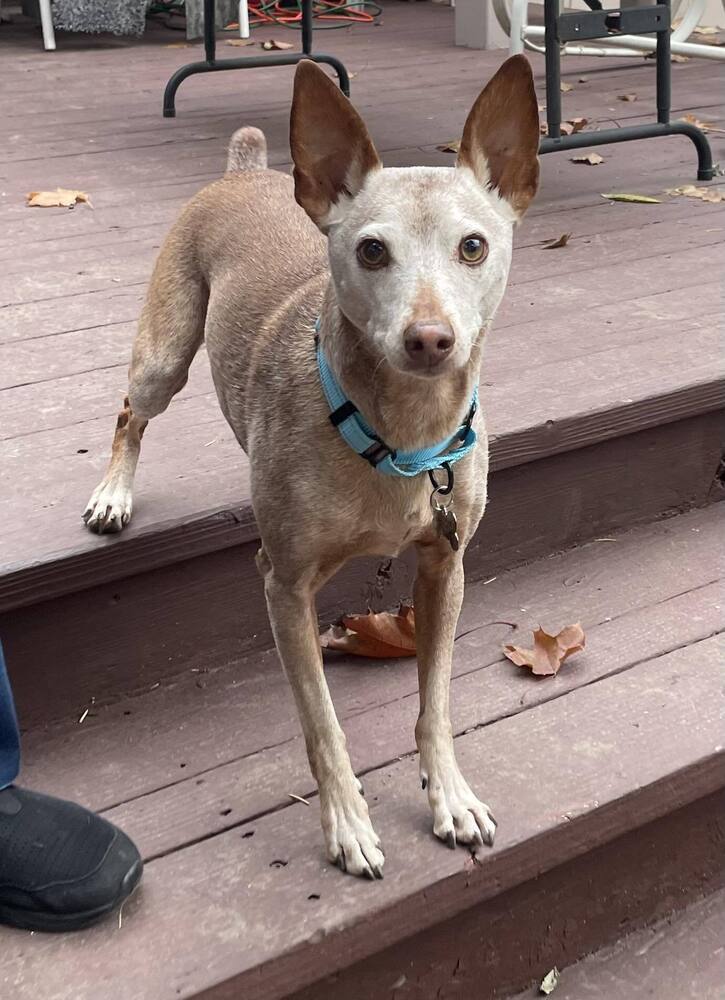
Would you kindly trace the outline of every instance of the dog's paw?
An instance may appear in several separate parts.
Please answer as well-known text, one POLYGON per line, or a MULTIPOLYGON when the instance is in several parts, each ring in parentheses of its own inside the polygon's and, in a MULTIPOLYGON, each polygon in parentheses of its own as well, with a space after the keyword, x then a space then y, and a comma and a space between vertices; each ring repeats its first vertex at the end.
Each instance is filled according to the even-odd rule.
POLYGON ((427 765, 421 754, 421 786, 427 790, 429 803, 433 817, 433 831, 436 837, 452 848, 459 844, 475 847, 485 845, 492 846, 496 830, 496 822, 488 806, 476 797, 463 777, 452 754, 431 754, 430 759, 436 763, 427 765))
POLYGON ((362 795, 360 783, 355 779, 355 787, 345 790, 339 788, 329 791, 320 790, 321 816, 328 858, 345 872, 370 879, 383 878, 384 855, 381 849, 381 843, 370 821, 366 802, 362 795))
POLYGON ((131 517, 132 509, 132 491, 121 484, 103 481, 94 491, 82 516, 84 522, 89 530, 99 534, 120 532, 128 523, 131 517))

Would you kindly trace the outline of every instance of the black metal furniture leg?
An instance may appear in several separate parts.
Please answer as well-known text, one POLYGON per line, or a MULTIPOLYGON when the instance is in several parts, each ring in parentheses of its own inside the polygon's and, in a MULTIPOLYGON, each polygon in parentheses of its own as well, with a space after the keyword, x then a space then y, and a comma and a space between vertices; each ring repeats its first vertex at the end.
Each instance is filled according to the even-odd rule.
POLYGON ((272 55, 256 56, 234 59, 216 60, 215 5, 215 0, 204 0, 204 32, 205 60, 184 65, 171 76, 166 85, 163 98, 163 116, 170 118, 175 117, 175 97, 180 84, 190 76, 204 73, 267 66, 293 65, 305 58, 331 66, 336 72, 341 90, 348 98, 350 95, 350 80, 349 75, 343 63, 335 57, 324 53, 316 53, 312 52, 313 16, 312 0, 302 0, 301 39, 303 51, 294 53, 276 53, 272 55))
POLYGON ((560 14, 559 0, 545 0, 545 44, 547 111, 547 136, 540 141, 539 154, 669 135, 685 135, 695 144, 698 157, 697 180, 710 180, 714 177, 711 149, 705 134, 693 124, 682 121, 670 122, 671 83, 670 0, 657 0, 656 7, 630 8, 620 11, 605 10, 586 1, 591 8, 590 12, 560 14), (605 38, 611 29, 620 33, 657 32, 656 62, 657 122, 595 132, 581 132, 567 136, 561 134, 560 43, 571 39, 605 38))
POLYGON ((546 104, 548 135, 552 138, 560 137, 561 111, 560 65, 560 55, 558 35, 559 0, 546 0, 545 7, 545 53, 546 75, 546 104))

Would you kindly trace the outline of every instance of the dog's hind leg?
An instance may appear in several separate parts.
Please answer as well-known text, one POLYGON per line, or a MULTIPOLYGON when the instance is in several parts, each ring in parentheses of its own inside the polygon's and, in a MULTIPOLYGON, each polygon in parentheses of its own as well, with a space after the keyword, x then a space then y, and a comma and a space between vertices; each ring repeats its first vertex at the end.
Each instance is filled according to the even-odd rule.
POLYGON ((99 534, 121 531, 131 518, 133 483, 144 429, 151 418, 164 411, 173 397, 187 382, 189 367, 203 339, 208 290, 187 250, 184 228, 179 227, 169 238, 156 263, 132 352, 128 393, 116 425, 110 461, 105 476, 92 495, 82 516, 87 528, 99 534))

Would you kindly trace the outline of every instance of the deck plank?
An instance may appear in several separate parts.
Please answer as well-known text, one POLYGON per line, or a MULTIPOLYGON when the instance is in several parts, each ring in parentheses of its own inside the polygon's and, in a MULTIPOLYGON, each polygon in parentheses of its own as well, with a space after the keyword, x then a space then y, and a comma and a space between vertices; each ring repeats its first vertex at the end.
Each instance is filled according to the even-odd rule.
POLYGON ((116 1000, 160 1000, 202 992, 214 999, 242 994, 250 1000, 273 1000, 369 955, 384 941, 389 945, 521 883, 627 831, 721 788, 722 750, 718 751, 722 697, 717 640, 709 639, 685 647, 519 715, 460 737, 456 742, 462 768, 475 769, 486 760, 488 797, 501 804, 498 844, 474 865, 466 851, 447 851, 430 836, 414 758, 404 758, 374 772, 366 780, 372 815, 388 849, 385 881, 374 885, 346 878, 326 865, 321 856, 315 809, 296 803, 255 821, 253 827, 235 829, 149 863, 142 892, 126 906, 121 930, 111 935, 106 927, 56 939, 2 931, 3 964, 0 975, 20 1000, 38 995, 41 975, 45 1000, 67 998, 68 970, 73 967, 74 1000, 106 995, 116 1000), (629 802, 636 788, 636 810, 629 802))

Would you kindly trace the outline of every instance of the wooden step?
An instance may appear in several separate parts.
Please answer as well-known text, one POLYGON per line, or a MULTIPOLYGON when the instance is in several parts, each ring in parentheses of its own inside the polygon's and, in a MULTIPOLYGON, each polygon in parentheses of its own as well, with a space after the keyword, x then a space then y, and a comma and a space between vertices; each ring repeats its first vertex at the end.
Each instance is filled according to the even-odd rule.
MULTIPOLYGON (((720 890, 654 926, 632 934, 563 971, 556 990, 556 1000, 610 1000, 624 998, 656 997, 666 1000, 722 1000, 725 977, 725 891, 720 890)), ((525 1000, 542 995, 536 986, 520 994, 515 1000, 525 1000)))
POLYGON ((88 704, 88 716, 26 731, 23 783, 79 799, 127 828, 148 860, 143 889, 124 909, 122 921, 62 939, 2 930, 0 978, 18 999, 60 1000, 72 985, 74 1000, 170 1000, 179 996, 364 1000, 395 993, 427 1000, 455 987, 464 995, 507 996, 543 975, 683 906, 721 883, 723 754, 719 716, 723 701, 718 640, 722 627, 721 509, 716 505, 554 555, 470 587, 457 641, 452 697, 457 753, 463 770, 490 803, 500 823, 496 846, 473 858, 466 850, 449 851, 434 840, 418 780, 413 731, 417 707, 414 663, 329 660, 327 675, 387 856, 384 882, 372 884, 345 877, 323 860, 316 798, 289 692, 271 653, 257 653, 207 673, 192 672, 107 706, 88 704), (541 622, 552 629, 580 618, 587 632, 587 647, 554 678, 537 681, 501 656, 501 643, 541 622))

